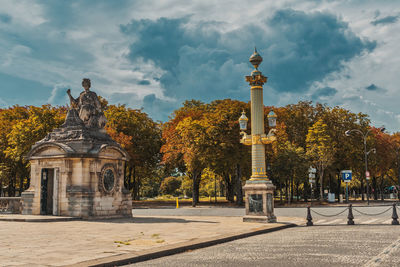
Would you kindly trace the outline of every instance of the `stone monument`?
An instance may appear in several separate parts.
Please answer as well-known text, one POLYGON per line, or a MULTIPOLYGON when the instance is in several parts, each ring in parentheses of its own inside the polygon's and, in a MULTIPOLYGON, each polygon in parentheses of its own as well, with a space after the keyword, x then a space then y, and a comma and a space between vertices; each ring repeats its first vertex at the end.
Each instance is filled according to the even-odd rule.
POLYGON ((22 202, 23 207, 22 214, 71 216, 84 218, 93 217, 114 217, 131 216, 132 203, 130 192, 124 188, 124 177, 125 163, 128 159, 128 155, 104 130, 106 120, 96 93, 89 90, 91 85, 90 79, 83 79, 82 85, 85 89, 77 99, 73 98, 69 89, 67 93, 70 99, 70 106, 64 124, 59 128, 52 131, 42 140, 33 145, 27 156, 31 165, 31 180, 29 189, 22 193, 22 202))

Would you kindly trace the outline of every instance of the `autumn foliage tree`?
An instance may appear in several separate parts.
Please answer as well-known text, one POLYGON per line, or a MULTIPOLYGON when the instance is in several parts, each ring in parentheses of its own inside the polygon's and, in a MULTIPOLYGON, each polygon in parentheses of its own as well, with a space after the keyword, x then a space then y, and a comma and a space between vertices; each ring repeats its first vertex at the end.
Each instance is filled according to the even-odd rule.
POLYGON ((62 107, 53 107, 49 105, 44 105, 40 107, 30 106, 21 107, 17 106, 0 110, 0 160, 1 158, 0 168, 0 190, 2 190, 3 185, 7 185, 8 196, 14 196, 17 186, 20 194, 29 184, 29 163, 24 157, 28 153, 32 146, 36 142, 44 138, 48 132, 55 128, 59 127, 64 121, 66 109, 62 107))
POLYGON ((125 177, 125 185, 127 189, 132 191, 133 199, 139 199, 141 187, 145 184, 152 183, 158 175, 157 169, 161 159, 160 149, 162 144, 161 137, 161 129, 159 124, 155 122, 145 113, 140 110, 127 108, 125 105, 108 105, 105 111, 105 115, 108 121, 106 127, 108 134, 128 152, 130 158, 127 164, 127 169, 125 177))
POLYGON ((330 136, 328 133, 328 127, 321 118, 310 128, 306 137, 307 149, 307 153, 316 167, 318 172, 320 187, 320 199, 323 199, 323 195, 324 173, 325 169, 332 163, 335 149, 330 136))

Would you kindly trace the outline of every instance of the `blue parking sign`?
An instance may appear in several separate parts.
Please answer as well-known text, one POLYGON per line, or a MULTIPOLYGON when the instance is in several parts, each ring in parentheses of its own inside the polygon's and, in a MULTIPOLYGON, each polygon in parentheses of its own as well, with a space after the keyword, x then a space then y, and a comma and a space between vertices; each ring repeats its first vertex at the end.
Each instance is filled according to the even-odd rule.
POLYGON ((341 172, 342 176, 342 180, 345 182, 350 182, 352 179, 352 171, 350 170, 344 170, 342 171, 341 172))

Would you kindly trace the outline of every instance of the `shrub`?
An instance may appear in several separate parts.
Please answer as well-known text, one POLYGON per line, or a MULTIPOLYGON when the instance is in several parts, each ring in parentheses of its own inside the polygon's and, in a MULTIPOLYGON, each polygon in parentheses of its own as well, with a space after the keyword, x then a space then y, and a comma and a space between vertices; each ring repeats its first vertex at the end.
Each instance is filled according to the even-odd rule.
POLYGON ((181 179, 182 178, 170 176, 172 177, 166 177, 162 182, 160 188, 160 193, 164 195, 167 194, 176 196, 178 194, 178 190, 180 187, 182 182, 181 179))

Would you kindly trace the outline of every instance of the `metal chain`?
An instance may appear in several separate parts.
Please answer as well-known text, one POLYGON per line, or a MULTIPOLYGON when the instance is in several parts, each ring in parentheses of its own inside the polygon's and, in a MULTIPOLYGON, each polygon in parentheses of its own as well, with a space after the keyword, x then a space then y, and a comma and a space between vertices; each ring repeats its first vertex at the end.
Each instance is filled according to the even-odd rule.
POLYGON ((382 212, 374 214, 370 214, 363 212, 360 211, 353 207, 353 211, 354 210, 363 215, 370 216, 377 216, 383 214, 392 209, 392 207, 390 207, 386 210, 382 212))
POLYGON ((332 217, 337 216, 343 213, 347 210, 349 209, 346 207, 345 210, 342 211, 336 214, 330 215, 325 215, 317 212, 311 209, 311 211, 317 214, 318 215, 325 217, 332 217))

